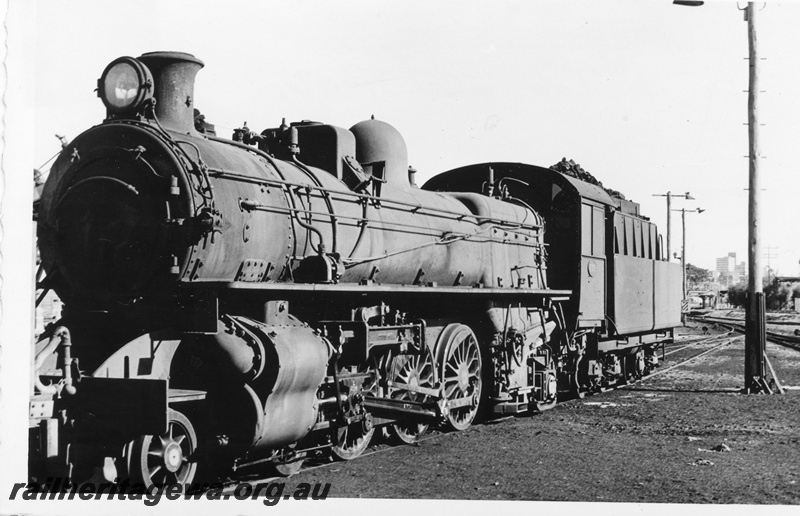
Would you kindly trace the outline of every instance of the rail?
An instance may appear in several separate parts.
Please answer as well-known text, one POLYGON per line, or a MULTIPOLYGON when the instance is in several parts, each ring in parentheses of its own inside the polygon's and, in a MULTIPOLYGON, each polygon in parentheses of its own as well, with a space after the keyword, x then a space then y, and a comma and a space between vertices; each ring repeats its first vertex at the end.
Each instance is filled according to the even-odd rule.
MULTIPOLYGON (((781 346, 800 351, 800 336, 796 336, 786 335, 770 331, 766 331, 767 340, 781 346)), ((727 318, 693 317, 695 321, 716 324, 723 326, 727 326, 740 333, 745 333, 745 324, 737 319, 727 318)), ((800 328, 800 324, 793 323, 788 324, 800 328)), ((775 324, 772 322, 766 322, 766 325, 775 324)))

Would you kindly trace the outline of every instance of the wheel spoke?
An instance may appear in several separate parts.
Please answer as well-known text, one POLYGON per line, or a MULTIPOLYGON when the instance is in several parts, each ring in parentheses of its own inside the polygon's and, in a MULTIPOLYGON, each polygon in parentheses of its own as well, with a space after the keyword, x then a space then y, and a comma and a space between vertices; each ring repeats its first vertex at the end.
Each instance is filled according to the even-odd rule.
POLYGON ((345 460, 349 460, 361 455, 368 445, 374 432, 374 427, 365 433, 361 422, 357 422, 344 428, 332 450, 333 454, 340 459, 345 460))
MULTIPOLYGON (((449 369, 457 375, 458 375, 459 371, 458 363, 456 363, 448 362, 446 365, 449 369)), ((444 373, 447 374, 447 371, 444 373)))
POLYGON ((143 436, 129 443, 125 448, 127 472, 132 481, 144 483, 148 488, 153 485, 168 485, 177 482, 186 483, 192 481, 196 472, 197 464, 189 459, 196 449, 197 439, 190 421, 182 414, 170 408, 168 413, 169 423, 167 431, 162 435, 151 435, 143 436), (168 463, 168 456, 172 460, 180 460, 173 464, 168 463), (179 452, 175 449, 176 445, 180 447, 179 452), (172 455, 180 452, 179 456, 172 455))
POLYGON ((463 341, 454 345, 453 352, 453 359, 455 363, 460 365, 463 361, 463 355, 462 357, 463 351, 461 347, 463 343, 463 341))
MULTIPOLYGON (((391 357, 387 369, 392 376, 399 376, 392 371, 402 371, 402 383, 411 386, 417 386, 421 388, 435 389, 434 378, 434 361, 430 349, 424 348, 417 354, 401 354, 391 357)), ((387 429, 390 436, 395 440, 405 444, 412 444, 418 442, 430 426, 412 418, 390 424, 387 429)), ((418 402, 425 402, 430 399, 430 395, 419 392, 410 387, 406 389, 398 388, 390 391, 391 398, 418 402)))
POLYGON ((448 426, 456 430, 464 430, 470 426, 478 411, 479 394, 481 390, 481 360, 479 347, 472 331, 466 325, 458 325, 445 330, 449 340, 439 343, 445 350, 442 368, 442 378, 443 394, 447 400, 455 400, 467 397, 474 397, 469 404, 450 410, 447 417, 448 426))
POLYGON ((445 398, 448 399, 454 399, 453 394, 455 391, 457 387, 457 382, 450 383, 451 387, 449 388, 448 389, 448 384, 445 384, 445 398))

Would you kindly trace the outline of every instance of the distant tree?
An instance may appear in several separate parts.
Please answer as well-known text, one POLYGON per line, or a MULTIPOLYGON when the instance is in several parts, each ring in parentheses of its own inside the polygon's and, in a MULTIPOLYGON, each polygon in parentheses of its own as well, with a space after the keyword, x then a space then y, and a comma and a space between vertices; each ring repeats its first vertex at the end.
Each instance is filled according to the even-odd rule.
POLYGON ((698 267, 688 262, 687 267, 687 280, 688 288, 691 290, 699 288, 705 288, 700 285, 713 281, 713 275, 712 271, 698 267))
POLYGON ((764 285, 764 291, 766 307, 769 310, 781 310, 787 306, 791 297, 791 289, 784 284, 779 282, 772 282, 764 285))
MULTIPOLYGON (((800 285, 791 288, 782 283, 778 282, 768 283, 765 277, 763 288, 766 310, 780 310, 791 306, 793 297, 800 297, 800 285)), ((747 298, 748 286, 746 282, 741 282, 729 288, 728 293, 728 300, 730 304, 734 306, 745 307, 747 298)))
POLYGON ((728 302, 733 306, 744 307, 746 304, 746 297, 748 288, 746 283, 741 282, 728 288, 728 302))

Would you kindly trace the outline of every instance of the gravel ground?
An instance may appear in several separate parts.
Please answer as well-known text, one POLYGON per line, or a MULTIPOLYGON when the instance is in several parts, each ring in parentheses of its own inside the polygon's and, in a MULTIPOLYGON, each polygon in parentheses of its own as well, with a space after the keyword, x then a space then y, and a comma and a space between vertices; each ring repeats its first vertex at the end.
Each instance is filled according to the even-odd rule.
MULTIPOLYGON (((800 504, 800 390, 790 390, 784 395, 742 395, 736 391, 743 386, 744 344, 740 337, 716 349, 692 363, 656 375, 634 385, 579 400, 569 401, 544 414, 475 425, 466 432, 436 434, 418 446, 374 447, 377 452, 350 462, 339 462, 299 473, 290 482, 331 482, 330 498, 381 498, 723 504, 800 504)), ((800 387, 800 352, 768 344, 768 354, 783 385, 800 387)), ((678 329, 680 338, 667 352, 689 346, 668 355, 660 370, 720 343, 697 343, 700 328, 678 329)))

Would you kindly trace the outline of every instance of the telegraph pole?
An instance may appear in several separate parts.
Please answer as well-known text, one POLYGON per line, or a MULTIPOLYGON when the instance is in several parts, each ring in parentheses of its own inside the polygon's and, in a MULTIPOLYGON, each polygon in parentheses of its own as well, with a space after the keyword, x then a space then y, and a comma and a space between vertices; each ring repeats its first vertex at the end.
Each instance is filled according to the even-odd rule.
POLYGON ((771 392, 765 380, 765 350, 766 346, 765 323, 765 309, 762 272, 760 264, 761 247, 760 236, 760 196, 758 122, 758 93, 759 63, 756 28, 757 11, 753 2, 749 2, 744 12, 748 27, 749 58, 748 126, 749 140, 749 197, 748 210, 749 216, 748 249, 749 279, 746 324, 745 351, 745 393, 771 392))
POLYGON ((667 237, 666 254, 669 259, 671 252, 671 193, 669 190, 666 194, 667 210, 667 237))
POLYGON ((778 258, 778 253, 773 254, 773 251, 776 251, 780 248, 776 246, 766 246, 765 248, 761 248, 766 250, 761 258, 766 258, 767 264, 766 271, 767 269, 767 285, 771 284, 772 278, 776 275, 771 267, 771 258, 778 258))
MULTIPOLYGON (((748 2, 745 12, 745 19, 748 25, 749 63, 748 115, 749 137, 749 191, 748 214, 749 223, 748 238, 748 265, 749 279, 746 312, 745 363, 745 393, 772 392, 765 378, 766 347, 765 308, 762 271, 760 265, 760 216, 759 207, 760 197, 758 129, 758 93, 759 63, 756 28, 757 11, 753 2, 748 2)), ((684 0, 674 0, 673 4, 694 6, 703 5, 702 1, 684 0)))
MULTIPOLYGON (((685 303, 687 299, 687 274, 686 251, 686 221, 685 216, 686 212, 685 209, 681 209, 682 223, 682 269, 683 299, 685 303)), ((685 315, 683 321, 685 326, 685 315)))
POLYGON ((676 197, 684 198, 687 200, 695 200, 688 191, 683 194, 672 194, 670 190, 664 194, 651 194, 654 196, 666 197, 667 205, 667 229, 666 233, 667 237, 666 250, 666 255, 669 261, 670 260, 671 252, 671 210, 671 198, 676 197))
MULTIPOLYGON (((683 300, 687 300, 688 289, 687 286, 687 273, 686 250, 686 220, 685 216, 688 211, 684 208, 677 210, 672 210, 681 212, 682 224, 682 254, 681 252, 682 270, 683 300)), ((705 211, 705 209, 697 208, 693 210, 688 210, 689 213, 701 213, 705 211)), ((685 326, 686 318, 685 313, 682 313, 682 322, 685 326)))

